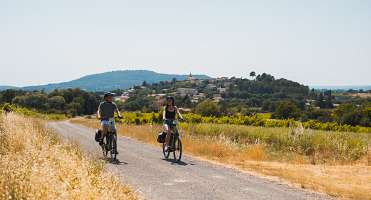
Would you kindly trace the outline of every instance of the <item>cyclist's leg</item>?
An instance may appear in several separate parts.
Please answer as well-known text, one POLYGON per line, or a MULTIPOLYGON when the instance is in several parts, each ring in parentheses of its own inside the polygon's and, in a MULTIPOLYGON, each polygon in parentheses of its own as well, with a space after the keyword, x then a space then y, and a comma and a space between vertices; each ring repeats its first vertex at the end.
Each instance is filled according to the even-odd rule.
POLYGON ((166 147, 168 147, 170 142, 170 141, 171 132, 169 124, 165 122, 164 125, 164 130, 166 134, 165 143, 166 147))
POLYGON ((106 121, 102 121, 101 124, 101 131, 102 129, 101 140, 100 138, 101 142, 102 144, 104 139, 104 138, 107 134, 109 130, 109 127, 106 121))

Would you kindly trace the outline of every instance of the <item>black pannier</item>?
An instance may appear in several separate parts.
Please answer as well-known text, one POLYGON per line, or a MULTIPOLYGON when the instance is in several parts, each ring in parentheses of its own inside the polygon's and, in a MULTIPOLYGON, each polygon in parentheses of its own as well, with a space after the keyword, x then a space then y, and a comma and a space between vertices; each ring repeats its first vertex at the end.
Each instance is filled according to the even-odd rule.
POLYGON ((157 141, 159 143, 165 143, 166 133, 165 132, 161 132, 158 134, 157 141))
POLYGON ((100 140, 102 135, 102 131, 98 129, 97 129, 95 133, 95 141, 98 142, 100 141, 98 140, 100 140))

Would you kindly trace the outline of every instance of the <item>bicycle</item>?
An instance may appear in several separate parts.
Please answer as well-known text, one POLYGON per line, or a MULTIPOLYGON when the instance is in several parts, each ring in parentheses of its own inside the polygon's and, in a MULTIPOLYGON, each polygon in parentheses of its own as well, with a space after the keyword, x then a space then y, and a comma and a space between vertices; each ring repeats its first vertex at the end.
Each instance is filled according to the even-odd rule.
POLYGON ((115 120, 113 119, 109 119, 109 127, 105 137, 104 137, 102 142, 100 146, 101 146, 104 158, 106 158, 108 157, 108 153, 110 153, 110 159, 114 161, 116 160, 117 154, 117 132, 110 127, 112 127, 114 122, 111 120, 115 120))
POLYGON ((174 160, 175 162, 179 162, 181 160, 182 154, 182 143, 179 132, 177 126, 177 121, 175 120, 173 120, 170 129, 171 133, 170 138, 170 143, 169 141, 170 146, 168 147, 171 150, 165 151, 166 143, 163 143, 163 154, 166 160, 167 159, 168 159, 170 155, 170 153, 173 153, 174 160))

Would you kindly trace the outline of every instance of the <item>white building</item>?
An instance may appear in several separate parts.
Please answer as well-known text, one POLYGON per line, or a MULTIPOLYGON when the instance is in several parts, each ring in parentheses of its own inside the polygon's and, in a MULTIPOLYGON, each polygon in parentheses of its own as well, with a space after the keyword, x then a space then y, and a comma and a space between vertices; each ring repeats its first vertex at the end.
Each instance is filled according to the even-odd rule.
POLYGON ((191 96, 199 94, 197 93, 199 92, 195 89, 191 88, 178 88, 177 90, 177 94, 181 96, 185 96, 187 95, 191 96))
POLYGON ((217 92, 222 93, 224 93, 228 90, 225 88, 220 87, 216 89, 219 91, 217 92))
POLYGON ((208 90, 209 89, 213 89, 218 87, 214 84, 211 84, 211 83, 207 85, 208 90))
POLYGON ((119 101, 124 102, 128 99, 129 99, 129 95, 124 95, 123 93, 123 95, 115 97, 114 98, 115 101, 119 101))

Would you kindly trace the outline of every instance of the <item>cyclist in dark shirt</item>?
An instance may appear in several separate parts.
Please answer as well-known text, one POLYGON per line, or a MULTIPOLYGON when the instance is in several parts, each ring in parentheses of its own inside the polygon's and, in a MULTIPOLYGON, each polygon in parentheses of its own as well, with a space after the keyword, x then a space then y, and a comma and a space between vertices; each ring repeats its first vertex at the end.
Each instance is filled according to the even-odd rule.
POLYGON ((101 127, 102 133, 100 141, 100 144, 102 144, 104 138, 108 131, 112 131, 116 133, 116 130, 114 118, 114 113, 117 112, 119 118, 123 118, 122 117, 119 110, 117 106, 113 101, 113 94, 111 93, 106 93, 104 96, 104 102, 101 102, 98 108, 97 115, 98 119, 100 119, 101 123, 101 127))
POLYGON ((179 110, 175 105, 175 98, 170 96, 166 98, 166 106, 164 107, 163 116, 164 124, 163 122, 164 128, 165 133, 166 131, 166 137, 165 142, 166 146, 165 147, 165 151, 167 151, 169 150, 169 146, 171 131, 171 129, 173 125, 173 121, 176 120, 176 115, 177 115, 181 118, 179 119, 183 119, 183 117, 179 111, 179 110))

